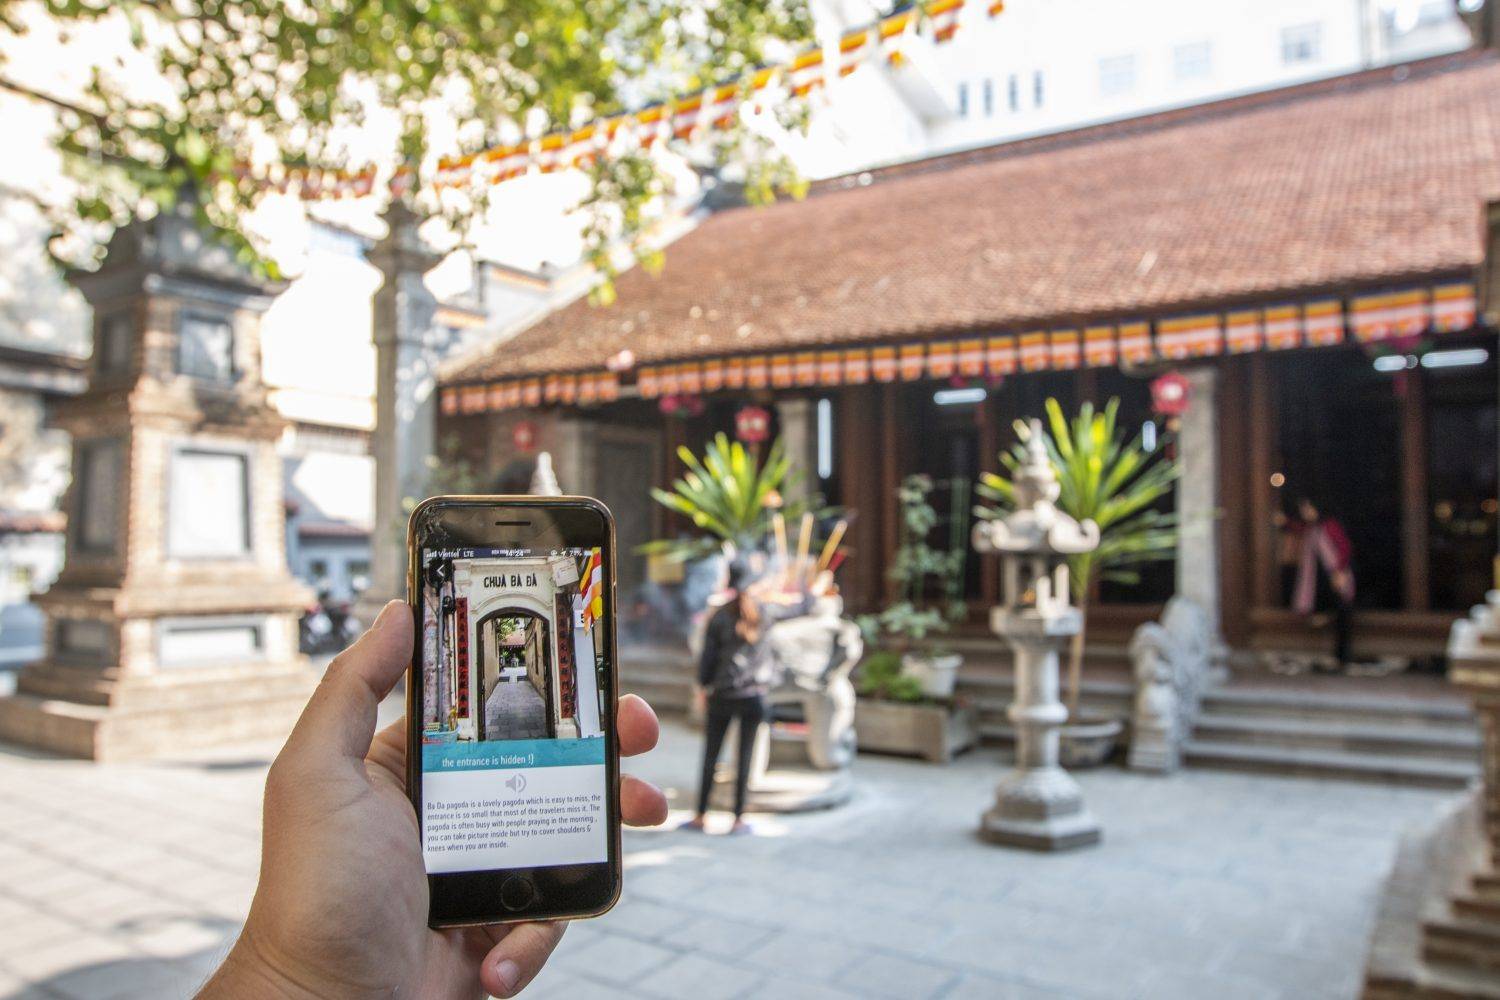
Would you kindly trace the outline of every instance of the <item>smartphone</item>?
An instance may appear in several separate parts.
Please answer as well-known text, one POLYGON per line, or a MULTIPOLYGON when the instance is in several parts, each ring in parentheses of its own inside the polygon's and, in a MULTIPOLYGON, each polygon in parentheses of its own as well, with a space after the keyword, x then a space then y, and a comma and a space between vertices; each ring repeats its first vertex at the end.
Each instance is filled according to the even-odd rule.
POLYGON ((408 595, 418 625, 408 685, 408 790, 418 816, 430 895, 429 925, 440 927, 593 916, 606 912, 619 896, 622 880, 619 813, 614 604, 614 525, 609 511, 597 500, 579 497, 447 496, 423 500, 410 517, 408 595))

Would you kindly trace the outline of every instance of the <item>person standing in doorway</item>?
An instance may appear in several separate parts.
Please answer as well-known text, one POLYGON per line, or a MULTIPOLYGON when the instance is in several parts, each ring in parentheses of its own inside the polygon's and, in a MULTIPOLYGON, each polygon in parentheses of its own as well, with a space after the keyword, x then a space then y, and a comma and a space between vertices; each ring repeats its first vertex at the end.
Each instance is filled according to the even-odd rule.
POLYGON ((811 608, 815 595, 809 591, 793 601, 776 600, 755 585, 750 564, 737 558, 729 568, 728 599, 708 620, 698 671, 699 696, 705 698, 705 742, 696 815, 681 828, 700 831, 704 829, 716 766, 730 722, 739 722, 732 836, 752 832, 743 818, 754 745, 760 725, 770 720, 769 692, 778 672, 767 636, 771 626, 780 620, 804 614, 811 608))
POLYGON ((1296 519, 1292 528, 1295 541, 1296 573, 1293 591, 1293 610, 1308 618, 1332 616, 1335 635, 1334 670, 1343 669, 1350 661, 1352 614, 1355 597, 1355 582, 1352 570, 1352 543, 1338 519, 1322 514, 1311 500, 1305 497, 1299 500, 1296 519))

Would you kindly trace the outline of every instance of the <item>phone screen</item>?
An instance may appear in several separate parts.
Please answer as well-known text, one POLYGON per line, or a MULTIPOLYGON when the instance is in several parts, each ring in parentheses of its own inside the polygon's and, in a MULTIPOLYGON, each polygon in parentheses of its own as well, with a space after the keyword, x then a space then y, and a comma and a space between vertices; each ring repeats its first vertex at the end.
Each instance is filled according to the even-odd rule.
POLYGON ((429 875, 600 863, 609 858, 610 833, 606 762, 608 663, 606 576, 600 547, 535 550, 520 548, 424 548, 420 549, 421 691, 421 821, 424 859, 429 875))

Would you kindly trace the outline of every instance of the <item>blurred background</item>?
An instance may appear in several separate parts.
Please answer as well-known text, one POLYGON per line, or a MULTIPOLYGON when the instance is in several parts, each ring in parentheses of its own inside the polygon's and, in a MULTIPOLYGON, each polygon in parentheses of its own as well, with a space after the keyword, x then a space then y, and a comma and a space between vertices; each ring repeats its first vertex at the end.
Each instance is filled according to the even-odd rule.
POLYGON ((1500 876, 1495 876, 1500 414, 1500 14, 1482 0, 1145 0, 943 0, 891 8, 858 0, 663 4, 641 19, 600 3, 552 0, 525 10, 432 2, 370 9, 17 0, 0 4, 0 107, 11 146, 0 162, 0 910, 0 996, 187 996, 232 944, 254 886, 263 772, 327 663, 405 586, 405 513, 429 494, 555 492, 601 497, 616 515, 620 687, 649 699, 667 723, 663 749, 633 766, 688 808, 696 781, 695 651, 734 555, 760 554, 794 591, 828 571, 836 595, 776 639, 785 672, 754 768, 757 838, 720 841, 660 830, 629 833, 626 902, 610 917, 578 927, 532 993, 640 996, 1500 996, 1500 876), (1100 529, 1095 549, 1008 534, 1034 505, 1034 456, 1056 478, 1056 510, 1100 529), (1061 773, 1056 799, 1020 825, 1007 787, 1061 773), (1029 614, 1056 626, 1035 642, 1014 624, 1029 614))

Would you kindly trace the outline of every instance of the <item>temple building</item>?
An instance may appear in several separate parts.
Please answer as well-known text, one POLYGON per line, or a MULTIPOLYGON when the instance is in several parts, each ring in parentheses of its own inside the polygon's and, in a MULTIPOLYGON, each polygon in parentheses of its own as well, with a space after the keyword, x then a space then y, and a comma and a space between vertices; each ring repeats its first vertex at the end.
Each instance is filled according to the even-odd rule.
MULTIPOLYGON (((1122 420, 1139 428, 1158 416, 1151 383, 1175 371, 1188 393, 1171 442, 1185 467, 1175 503, 1183 524, 1177 563, 1149 571, 1137 587, 1102 586, 1091 612, 1096 638, 1116 642, 1178 592, 1202 604, 1231 648, 1244 652, 1324 647, 1328 639, 1292 610, 1283 526, 1305 496, 1346 527, 1357 577, 1356 648, 1366 656, 1439 657, 1451 624, 1493 586, 1499 441, 1495 331, 1480 322, 1477 295, 1488 204, 1500 195, 1500 57, 1472 51, 819 181, 805 200, 714 210, 668 247, 659 276, 637 269, 618 278, 613 305, 573 301, 506 342, 465 356, 442 375, 439 435, 462 439, 477 466, 498 470, 539 448, 552 452, 564 490, 602 497, 620 524, 620 605, 625 615, 648 596, 648 566, 633 545, 685 530, 648 498, 680 472, 677 446, 699 447, 748 405, 762 406, 807 473, 805 487, 855 511, 841 583, 852 609, 874 609, 889 596, 886 573, 899 537, 894 489, 911 472, 973 482, 1013 442, 1015 419, 1040 415, 1044 401, 1121 400, 1122 420)), ((975 628, 1000 591, 996 570, 972 559, 963 585, 975 628)))

